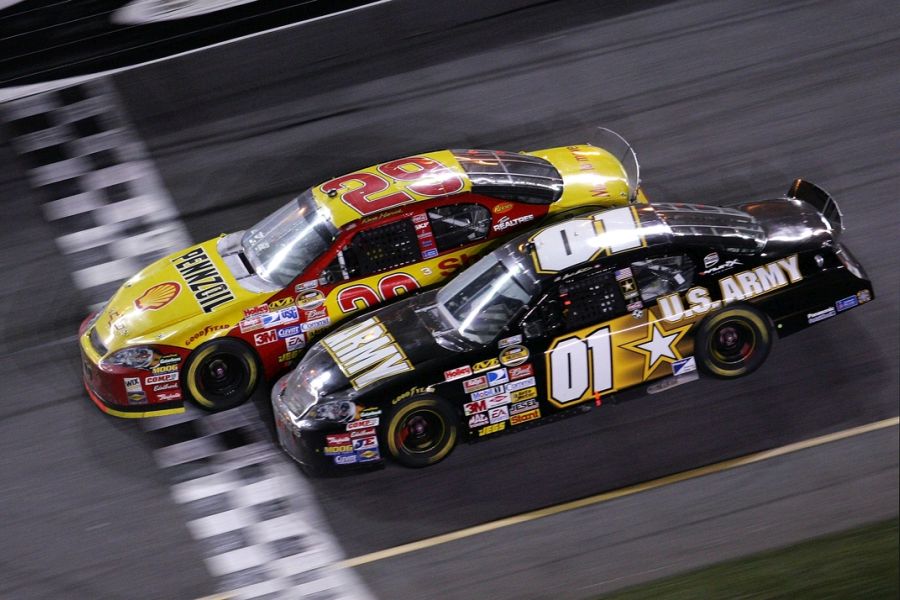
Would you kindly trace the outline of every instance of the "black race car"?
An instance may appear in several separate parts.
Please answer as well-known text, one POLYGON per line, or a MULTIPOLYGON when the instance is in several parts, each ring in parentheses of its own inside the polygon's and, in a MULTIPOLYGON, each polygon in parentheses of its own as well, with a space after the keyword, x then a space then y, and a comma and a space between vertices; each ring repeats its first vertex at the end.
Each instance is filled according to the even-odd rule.
POLYGON ((799 179, 784 198, 747 203, 731 208, 686 204, 657 204, 587 212, 518 237, 493 251, 439 290, 410 297, 349 322, 317 343, 294 371, 277 382, 272 397, 279 438, 286 451, 299 462, 312 468, 379 463, 387 455, 410 467, 428 466, 446 457, 460 438, 473 441, 524 428, 599 405, 621 390, 643 386, 652 393, 698 378, 698 372, 729 379, 754 372, 766 358, 775 337, 782 337, 872 300, 872 286, 860 265, 838 239, 843 226, 840 209, 825 191, 799 179))

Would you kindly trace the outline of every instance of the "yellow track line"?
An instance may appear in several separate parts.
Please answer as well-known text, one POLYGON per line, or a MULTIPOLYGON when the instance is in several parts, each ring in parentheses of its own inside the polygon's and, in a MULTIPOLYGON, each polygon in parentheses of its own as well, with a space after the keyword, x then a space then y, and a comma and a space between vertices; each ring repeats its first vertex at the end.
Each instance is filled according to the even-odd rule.
POLYGON ((692 479, 771 459, 777 457, 889 427, 894 427, 900 425, 900 417, 894 417, 775 448, 755 453, 667 476, 639 484, 529 512, 475 526, 348 559, 336 564, 337 568, 350 568, 405 554, 507 527, 578 509, 692 479))

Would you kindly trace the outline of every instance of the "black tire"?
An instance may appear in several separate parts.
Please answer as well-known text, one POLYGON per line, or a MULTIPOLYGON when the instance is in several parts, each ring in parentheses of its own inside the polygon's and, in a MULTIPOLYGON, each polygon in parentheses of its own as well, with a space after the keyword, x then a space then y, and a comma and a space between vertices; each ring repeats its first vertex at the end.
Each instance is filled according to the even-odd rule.
POLYGON ((458 435, 458 418, 450 406, 437 396, 429 395, 413 396, 393 407, 387 420, 384 437, 384 444, 393 459, 405 466, 416 468, 432 465, 444 459, 454 448, 458 435))
POLYGON ((233 408, 243 403, 253 395, 260 378, 260 368, 257 356, 247 345, 238 340, 223 338, 204 343, 189 356, 182 371, 182 381, 185 394, 199 406, 205 410, 216 412, 233 408))
POLYGON ((695 338, 695 355, 698 361, 698 367, 705 373, 720 378, 734 378, 750 374, 762 365, 769 353, 773 342, 772 331, 769 320, 764 313, 748 305, 739 305, 725 308, 706 317, 701 323, 695 338))

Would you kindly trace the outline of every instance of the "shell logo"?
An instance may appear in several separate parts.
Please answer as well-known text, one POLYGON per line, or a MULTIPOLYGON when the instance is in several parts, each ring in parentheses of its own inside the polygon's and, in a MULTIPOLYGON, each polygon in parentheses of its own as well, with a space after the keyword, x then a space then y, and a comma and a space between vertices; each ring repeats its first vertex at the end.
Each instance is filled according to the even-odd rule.
POLYGON ((175 282, 167 282, 155 285, 146 290, 143 294, 134 301, 135 306, 141 310, 156 310, 163 307, 173 300, 181 292, 181 285, 175 282))

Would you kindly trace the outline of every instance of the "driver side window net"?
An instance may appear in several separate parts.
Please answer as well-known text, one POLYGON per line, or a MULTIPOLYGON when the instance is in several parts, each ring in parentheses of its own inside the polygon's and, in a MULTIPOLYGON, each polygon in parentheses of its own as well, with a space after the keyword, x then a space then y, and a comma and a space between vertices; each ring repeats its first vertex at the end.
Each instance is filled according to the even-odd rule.
POLYGON ((438 251, 442 253, 448 250, 462 246, 485 238, 489 233, 492 220, 490 212, 487 208, 479 204, 457 204, 428 209, 427 214, 438 251))
POLYGON ((421 257, 413 224, 408 218, 357 233, 343 253, 345 267, 350 278, 362 277, 397 268, 419 261, 421 257))
POLYGON ((574 280, 559 285, 559 299, 566 331, 572 330, 611 319, 625 312, 625 302, 613 274, 609 271, 574 280))
POLYGON ((650 302, 660 296, 689 289, 695 278, 695 266, 688 256, 679 255, 675 256, 659 257, 633 262, 631 266, 631 270, 640 291, 641 299, 644 303, 650 302))

